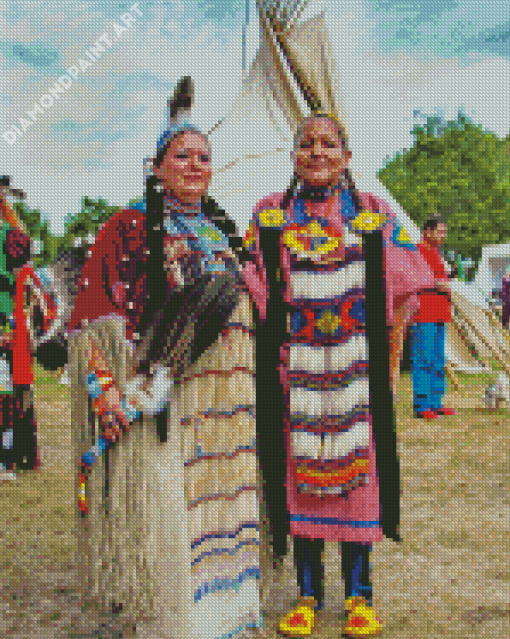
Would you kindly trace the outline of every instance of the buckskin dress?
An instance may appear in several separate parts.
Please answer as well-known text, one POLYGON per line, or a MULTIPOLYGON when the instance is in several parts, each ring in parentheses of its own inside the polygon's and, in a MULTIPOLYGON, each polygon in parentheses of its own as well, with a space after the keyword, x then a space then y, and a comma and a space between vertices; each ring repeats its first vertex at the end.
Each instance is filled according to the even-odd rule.
MULTIPOLYGON (((253 341, 248 293, 244 291, 215 342, 173 384, 163 435, 157 419, 144 417, 132 423, 129 433, 95 463, 91 474, 89 515, 80 522, 83 581, 90 594, 99 596, 106 604, 123 604, 123 612, 137 619, 137 637, 223 639, 259 622, 259 530, 254 407, 255 394, 253 341)), ((138 323, 147 298, 146 271, 147 242, 145 205, 121 211, 103 227, 83 272, 70 327, 72 332, 73 417, 77 463, 94 442, 98 427, 89 405, 85 384, 87 339, 92 339, 100 346, 116 381, 121 383, 139 342, 138 323), (114 289, 126 289, 121 303, 115 302, 114 289)), ((225 244, 225 217, 210 200, 202 210, 201 226, 197 231, 225 244)), ((172 288, 168 293, 168 305, 177 299, 172 288)))

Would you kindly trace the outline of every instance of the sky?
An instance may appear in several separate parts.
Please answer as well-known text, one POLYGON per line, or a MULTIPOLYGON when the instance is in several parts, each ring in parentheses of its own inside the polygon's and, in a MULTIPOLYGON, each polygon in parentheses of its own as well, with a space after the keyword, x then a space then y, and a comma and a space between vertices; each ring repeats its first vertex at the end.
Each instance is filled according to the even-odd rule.
MULTIPOLYGON (((0 57, 2 90, 0 94, 0 174, 12 175, 12 185, 27 192, 27 205, 40 210, 54 233, 63 233, 66 216, 78 213, 83 195, 121 206, 143 193, 143 159, 153 154, 166 120, 166 101, 179 78, 189 74, 195 79, 196 93, 193 121, 206 132, 230 111, 242 85, 242 34, 246 0, 171 0, 128 2, 89 0, 32 1, 28 0, 0 0, 0 57), (61 87, 53 97, 48 89, 61 87)), ((338 71, 342 105, 353 153, 352 166, 361 189, 378 191, 377 173, 387 158, 412 145, 413 112, 438 113, 454 118, 459 108, 484 128, 504 138, 510 131, 510 2, 502 0, 311 0, 301 18, 305 20, 323 11, 338 71)), ((237 167, 237 188, 223 189, 213 179, 212 193, 244 231, 257 198, 272 191, 284 189, 291 175, 290 144, 274 163, 259 167, 256 177, 249 165, 237 167)), ((249 144, 252 120, 229 135, 226 124, 219 135, 215 160, 215 133, 211 136, 214 168, 219 168, 249 144)), ((252 62, 260 43, 255 1, 251 0, 247 44, 247 61, 252 62)), ((271 133, 261 134, 268 148, 275 143, 271 133)))

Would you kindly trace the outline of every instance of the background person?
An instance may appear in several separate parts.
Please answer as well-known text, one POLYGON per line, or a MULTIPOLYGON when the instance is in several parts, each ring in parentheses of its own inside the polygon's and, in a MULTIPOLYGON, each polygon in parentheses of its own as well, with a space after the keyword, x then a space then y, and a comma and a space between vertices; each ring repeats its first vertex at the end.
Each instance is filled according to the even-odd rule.
POLYGON ((440 253, 440 248, 444 243, 447 232, 447 224, 437 218, 429 218, 423 226, 423 238, 418 248, 432 270, 435 278, 435 288, 419 292, 420 308, 414 316, 411 334, 411 374, 413 382, 413 405, 415 416, 421 418, 432 419, 442 415, 457 415, 454 409, 442 406, 442 401, 446 390, 445 367, 445 340, 446 324, 451 321, 451 302, 449 290, 449 281, 451 271, 440 253))
POLYGON ((0 353, 2 369, 2 387, 0 391, 0 462, 7 471, 3 478, 16 478, 15 470, 32 470, 38 468, 40 464, 37 442, 37 425, 35 417, 32 386, 34 381, 33 370, 33 353, 37 340, 49 327, 51 320, 51 309, 30 261, 31 243, 22 223, 6 199, 10 194, 19 197, 23 193, 9 188, 10 178, 4 175, 0 182, 0 248, 2 253, 0 257, 0 353))
POLYGON ((504 327, 508 328, 510 320, 510 265, 506 271, 502 281, 502 286, 499 295, 502 305, 502 322, 504 327))

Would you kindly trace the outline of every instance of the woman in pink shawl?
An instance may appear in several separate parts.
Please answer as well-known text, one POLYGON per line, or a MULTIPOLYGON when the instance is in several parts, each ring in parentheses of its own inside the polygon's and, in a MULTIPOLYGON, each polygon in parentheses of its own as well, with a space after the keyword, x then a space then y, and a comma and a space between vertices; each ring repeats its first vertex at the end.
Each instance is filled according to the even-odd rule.
POLYGON ((350 156, 345 133, 333 116, 317 114, 302 121, 295 138, 295 180, 286 194, 274 194, 258 202, 244 242, 252 257, 243 269, 257 310, 257 435, 275 556, 286 554, 288 532, 293 537, 294 553, 301 596, 297 606, 282 618, 279 629, 284 636, 310 636, 315 623, 315 612, 323 607, 323 590, 321 556, 325 541, 341 542, 341 566, 346 585, 346 619, 343 631, 350 636, 374 636, 382 626, 372 607, 370 560, 371 543, 382 540, 383 534, 398 542, 400 485, 389 361, 399 362, 394 331, 403 328, 416 307, 416 292, 431 284, 432 277, 387 203, 370 194, 356 193, 348 167, 350 156))

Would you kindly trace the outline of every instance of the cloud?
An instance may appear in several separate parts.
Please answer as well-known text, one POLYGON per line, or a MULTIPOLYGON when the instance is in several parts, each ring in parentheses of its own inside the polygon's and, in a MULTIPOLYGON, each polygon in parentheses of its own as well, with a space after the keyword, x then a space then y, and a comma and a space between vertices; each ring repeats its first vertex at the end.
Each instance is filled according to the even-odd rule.
MULTIPOLYGON (((0 139, 4 161, 2 172, 12 174, 14 185, 27 191, 29 206, 38 207, 51 218, 53 232, 62 232, 66 214, 79 212, 82 196, 102 197, 112 204, 122 205, 143 192, 142 160, 154 152, 156 141, 165 125, 165 104, 176 82, 187 73, 196 81, 196 103, 192 119, 204 130, 209 130, 231 107, 241 87, 241 31, 239 27, 219 32, 217 23, 196 20, 198 14, 188 13, 189 2, 170 2, 139 2, 143 16, 41 115, 20 140, 10 147, 0 139)), ((412 113, 416 109, 432 113, 439 106, 448 118, 456 115, 459 105, 485 127, 503 136, 509 132, 510 62, 501 56, 478 54, 477 60, 468 64, 452 54, 446 57, 434 54, 430 60, 422 59, 419 51, 389 51, 380 46, 380 17, 366 1, 318 0, 310 4, 303 17, 310 16, 324 8, 339 73, 342 104, 347 115, 347 125, 353 149, 353 170, 363 174, 363 185, 376 186, 375 172, 381 168, 385 157, 411 145, 412 113)), ((5 89, 0 112, 0 134, 14 124, 84 52, 132 3, 93 2, 47 3, 22 3, 17 15, 8 17, 0 11, 0 20, 9 25, 9 41, 31 46, 43 38, 46 46, 58 52, 59 58, 44 69, 25 62, 6 66, 4 74, 5 89), (45 31, 58 33, 49 40, 45 31)), ((244 228, 256 199, 273 190, 285 189, 292 169, 287 150, 265 160, 243 165, 235 195, 220 200, 244 228)), ((245 120, 228 139, 213 138, 215 164, 222 164, 237 155, 242 145, 252 141, 285 147, 271 128, 262 129, 262 111, 254 114, 260 129, 245 120)), ((258 43, 258 24, 252 10, 249 37, 249 58, 254 54, 258 43)), ((491 29, 495 24, 482 21, 487 11, 478 20, 484 29, 491 29)))
POLYGON ((4 54, 4 56, 14 64, 27 64, 42 70, 46 67, 52 66, 59 58, 59 53, 55 48, 41 42, 37 43, 27 44, 21 42, 4 41, 0 43, 0 47, 4 54))
POLYGON ((377 32, 381 47, 388 52, 400 50, 411 51, 427 56, 455 56, 469 64, 469 58, 465 55, 474 52, 484 54, 490 53, 509 59, 510 51, 508 44, 509 13, 507 0, 493 0, 488 4, 480 0, 398 0, 365 0, 365 5, 378 24, 377 32))
POLYGON ((483 30, 475 36, 466 40, 463 46, 463 50, 468 51, 477 51, 483 53, 488 53, 504 57, 510 57, 510 20, 490 28, 483 30))
MULTIPOLYGON (((179 78, 188 73, 194 77, 198 89, 194 118, 206 131, 225 113, 237 91, 241 80, 239 42, 218 42, 209 23, 189 33, 181 32, 171 37, 161 32, 159 24, 140 19, 118 43, 98 60, 39 118, 11 148, 2 142, 8 171, 28 194, 28 205, 40 207, 50 218, 54 232, 63 232, 65 215, 79 211, 82 196, 103 197, 113 204, 123 205, 132 198, 140 195, 143 189, 142 160, 154 152, 156 141, 165 125, 167 99, 179 78)), ((7 97, 11 102, 0 117, 2 132, 13 124, 42 96, 65 69, 82 57, 84 51, 102 31, 79 18, 73 13, 74 33, 69 34, 61 51, 60 70, 51 78, 35 73, 33 69, 20 67, 9 70, 7 97)), ((154 7, 151 14, 161 18, 161 7, 154 7)))

